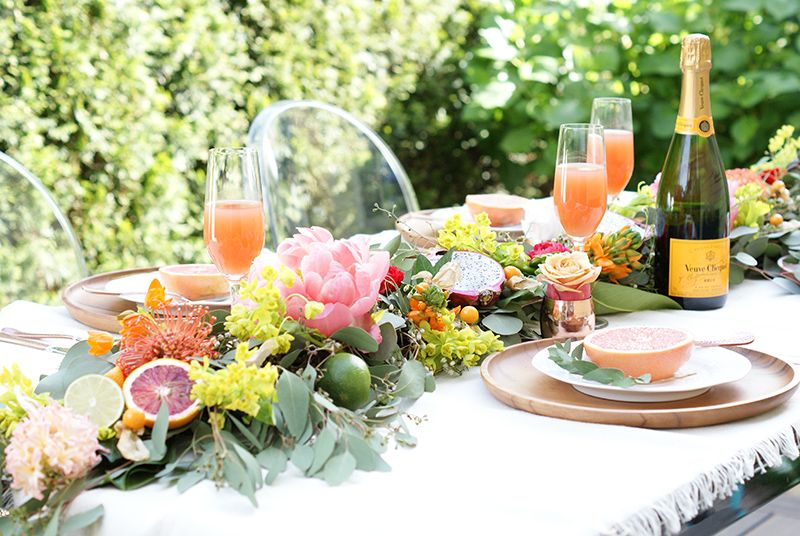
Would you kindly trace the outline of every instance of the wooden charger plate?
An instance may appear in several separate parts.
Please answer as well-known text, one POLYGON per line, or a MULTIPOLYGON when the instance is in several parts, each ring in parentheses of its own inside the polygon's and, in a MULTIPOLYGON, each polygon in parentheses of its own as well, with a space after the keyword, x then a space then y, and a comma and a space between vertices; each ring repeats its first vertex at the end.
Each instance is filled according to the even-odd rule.
POLYGON ((748 358, 752 364, 751 371, 743 379, 733 383, 713 387, 703 395, 680 401, 644 403, 619 402, 601 399, 582 394, 569 385, 551 378, 537 371, 530 362, 538 351, 554 344, 552 338, 515 345, 487 358, 481 366, 481 377, 494 397, 509 406, 539 415, 586 422, 653 428, 685 428, 711 425, 739 420, 763 413, 783 403, 793 395, 800 382, 800 374, 793 365, 773 356, 745 348, 729 348, 748 358))
POLYGON ((127 310, 136 310, 137 304, 116 296, 91 293, 84 290, 84 286, 103 289, 109 281, 142 273, 147 273, 157 271, 159 267, 148 267, 123 270, 94 275, 71 284, 62 291, 62 300, 71 316, 82 323, 93 328, 115 333, 119 331, 118 315, 127 310))

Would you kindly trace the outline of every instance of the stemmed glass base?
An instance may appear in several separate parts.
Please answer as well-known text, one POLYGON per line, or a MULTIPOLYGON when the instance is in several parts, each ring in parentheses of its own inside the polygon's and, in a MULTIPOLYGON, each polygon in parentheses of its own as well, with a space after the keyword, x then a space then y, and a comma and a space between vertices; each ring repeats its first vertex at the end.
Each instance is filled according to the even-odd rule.
POLYGON ((234 276, 230 276, 226 274, 225 277, 228 282, 229 286, 231 302, 231 307, 237 302, 239 297, 240 283, 244 275, 234 276))

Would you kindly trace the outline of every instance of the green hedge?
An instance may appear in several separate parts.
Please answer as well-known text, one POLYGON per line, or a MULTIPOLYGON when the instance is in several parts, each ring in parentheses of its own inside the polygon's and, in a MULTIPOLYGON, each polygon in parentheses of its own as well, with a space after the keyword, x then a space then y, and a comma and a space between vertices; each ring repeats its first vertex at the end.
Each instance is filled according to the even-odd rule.
MULTIPOLYGON (((42 178, 75 225, 93 271, 148 264, 203 259, 201 212, 206 151, 209 146, 242 143, 250 121, 267 103, 286 98, 309 98, 339 104, 379 128, 407 167, 423 207, 460 202, 465 192, 500 188, 527 195, 547 193, 559 123, 587 119, 592 96, 621 94, 633 96, 636 134, 636 179, 648 178, 659 171, 674 121, 679 89, 679 39, 687 30, 711 33, 714 50, 712 98, 717 131, 728 166, 750 163, 762 153, 767 135, 784 122, 800 123, 800 32, 794 0, 741 0, 690 2, 676 0, 588 2, 584 1, 375 0, 211 0, 151 1, 123 3, 100 0, 36 2, 0 1, 0 146, 42 178)), ((0 212, 14 208, 0 200, 0 212)))
POLYGON ((474 18, 464 47, 441 69, 427 71, 414 95, 394 108, 390 123, 403 125, 392 139, 416 184, 421 204, 431 206, 462 202, 464 191, 499 188, 533 197, 550 192, 558 129, 562 122, 588 121, 593 97, 623 95, 633 99, 636 166, 632 186, 639 180, 650 180, 660 170, 674 126, 680 91, 679 53, 681 36, 694 31, 712 35, 712 110, 724 162, 730 167, 748 165, 763 155, 768 137, 784 122, 800 126, 800 14, 796 0, 708 0, 695 2, 671 0, 588 2, 581 0, 517 0, 467 4, 474 18), (452 189, 438 186, 446 181, 458 185, 452 189))

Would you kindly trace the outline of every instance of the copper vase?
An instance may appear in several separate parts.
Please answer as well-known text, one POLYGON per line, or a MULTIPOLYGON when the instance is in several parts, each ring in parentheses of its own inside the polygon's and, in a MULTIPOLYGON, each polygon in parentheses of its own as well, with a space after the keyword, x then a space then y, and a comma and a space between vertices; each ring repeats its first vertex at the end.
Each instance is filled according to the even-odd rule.
POLYGON ((581 338, 591 333, 595 327, 595 315, 592 299, 568 300, 555 299, 550 297, 545 297, 542 302, 540 317, 540 325, 543 338, 581 338))

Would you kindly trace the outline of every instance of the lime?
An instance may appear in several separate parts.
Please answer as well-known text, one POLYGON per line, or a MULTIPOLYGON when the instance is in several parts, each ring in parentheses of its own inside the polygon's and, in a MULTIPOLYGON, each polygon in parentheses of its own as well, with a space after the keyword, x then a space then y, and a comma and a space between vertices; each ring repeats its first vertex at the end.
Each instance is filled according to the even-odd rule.
POLYGON ((353 410, 360 408, 368 402, 371 377, 367 364, 358 356, 348 353, 337 353, 325 361, 321 369, 322 377, 319 382, 319 387, 329 394, 336 405, 353 410))
POLYGON ((96 374, 90 374, 81 377, 72 382, 67 389, 64 398, 64 406, 76 413, 84 415, 100 428, 111 427, 120 417, 124 408, 124 400, 122 390, 116 382, 107 376, 96 374))

